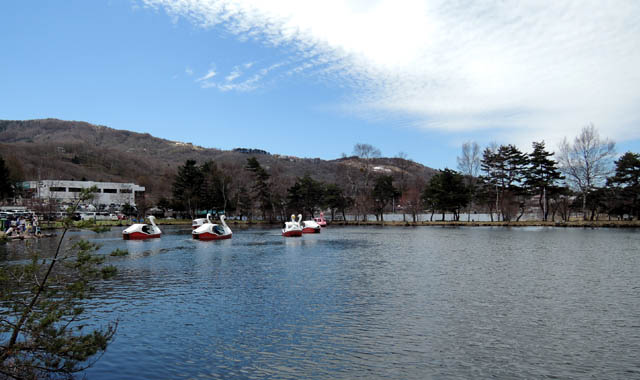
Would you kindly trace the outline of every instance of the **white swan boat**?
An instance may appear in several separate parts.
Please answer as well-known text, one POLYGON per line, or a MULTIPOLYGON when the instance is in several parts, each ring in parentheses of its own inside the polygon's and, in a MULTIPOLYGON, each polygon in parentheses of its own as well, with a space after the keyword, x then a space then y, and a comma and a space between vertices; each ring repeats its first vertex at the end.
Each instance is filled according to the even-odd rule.
POLYGON ((290 222, 285 222, 284 227, 282 230, 282 236, 287 237, 298 237, 302 236, 302 227, 300 223, 301 215, 298 215, 298 221, 296 221, 296 217, 292 213, 290 222))
POLYGON ((206 223, 207 223, 208 219, 206 218, 197 218, 192 221, 192 230, 194 230, 206 223))
POLYGON ((319 233, 321 232, 321 228, 320 224, 313 220, 302 221, 302 232, 305 233, 319 233))
POLYGON ((162 233, 159 227, 155 223, 155 216, 149 216, 148 219, 150 222, 150 224, 142 223, 134 224, 127 228, 122 232, 124 240, 142 240, 154 238, 160 238, 162 233))
POLYGON ((221 214, 220 219, 221 225, 215 224, 210 221, 211 214, 207 214, 206 222, 192 231, 192 235, 193 239, 200 240, 217 240, 228 239, 232 238, 232 232, 225 222, 226 216, 221 214))

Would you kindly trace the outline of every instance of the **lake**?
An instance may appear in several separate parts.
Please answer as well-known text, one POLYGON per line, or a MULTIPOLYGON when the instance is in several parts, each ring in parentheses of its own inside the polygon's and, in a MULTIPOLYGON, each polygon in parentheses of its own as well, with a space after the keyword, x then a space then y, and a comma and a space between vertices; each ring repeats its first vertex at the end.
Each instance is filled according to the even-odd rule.
MULTIPOLYGON (((71 232, 71 239, 86 237, 103 245, 100 252, 106 254, 116 248, 129 250, 129 256, 108 258, 120 270, 117 278, 107 284, 91 302, 89 312, 97 323, 118 320, 118 333, 103 357, 85 374, 91 379, 198 379, 221 378, 248 379, 445 379, 500 378, 625 379, 640 378, 640 233, 635 229, 582 229, 539 227, 514 228, 494 227, 329 227, 320 234, 284 239, 277 228, 235 229, 233 239, 215 242, 193 241, 188 227, 163 227, 163 238, 151 241, 122 241, 119 227, 107 233, 71 232)), ((17 259, 17 241, 0 248, 2 261, 17 259)), ((45 247, 54 242, 43 240, 35 244, 45 247)))

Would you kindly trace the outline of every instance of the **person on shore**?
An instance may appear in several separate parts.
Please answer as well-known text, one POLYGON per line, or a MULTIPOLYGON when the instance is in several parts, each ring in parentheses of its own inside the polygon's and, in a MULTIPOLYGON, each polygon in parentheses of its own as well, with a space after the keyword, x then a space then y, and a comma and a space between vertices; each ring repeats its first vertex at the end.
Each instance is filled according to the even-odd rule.
POLYGON ((39 225, 39 220, 37 216, 37 215, 34 214, 33 219, 33 230, 35 235, 40 235, 41 233, 41 231, 39 225))
POLYGON ((31 234, 33 233, 32 228, 32 226, 30 221, 26 221, 25 224, 25 228, 24 230, 25 234, 31 234))

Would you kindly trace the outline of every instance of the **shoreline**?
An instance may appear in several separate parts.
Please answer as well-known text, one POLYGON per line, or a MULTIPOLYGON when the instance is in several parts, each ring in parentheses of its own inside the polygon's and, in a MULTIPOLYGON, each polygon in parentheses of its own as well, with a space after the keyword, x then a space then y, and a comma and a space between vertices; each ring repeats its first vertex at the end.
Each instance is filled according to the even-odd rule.
MULTIPOLYGON (((409 221, 383 221, 370 220, 368 221, 335 221, 328 223, 328 226, 371 226, 408 227, 431 226, 468 227, 560 227, 583 228, 640 228, 640 220, 625 221, 615 220, 594 220, 596 221, 573 220, 564 222, 558 221, 471 221, 419 221, 415 222, 409 221)), ((238 226, 280 226, 282 222, 254 221, 245 221, 229 220, 227 224, 238 226)), ((97 221, 95 226, 114 227, 125 227, 134 224, 130 222, 114 221, 97 221)), ((173 220, 159 219, 155 224, 162 225, 176 225, 191 226, 191 220, 186 219, 182 220, 173 220)), ((54 223, 51 225, 41 225, 41 229, 52 230, 58 229, 62 227, 60 223, 54 223)))
MULTIPOLYGON (((626 221, 614 221, 604 220, 592 221, 574 220, 566 222, 538 221, 512 221, 508 222, 498 221, 490 222, 492 221, 481 222, 473 221, 469 222, 463 221, 426 221, 412 222, 394 221, 384 222, 372 220, 374 221, 337 221, 329 223, 327 227, 336 226, 388 227, 517 227, 549 227, 572 228, 640 228, 640 220, 626 221)), ((28 240, 33 239, 48 238, 56 236, 56 234, 47 233, 40 236, 27 235, 19 236, 6 236, 0 230, 0 241, 28 240)), ((249 227, 256 226, 275 227, 279 227, 281 223, 272 223, 264 221, 229 221, 229 225, 249 227)), ((134 223, 122 223, 122 221, 98 221, 95 226, 102 227, 126 227, 134 223)), ((191 226, 191 220, 160 220, 155 224, 164 225, 191 226)), ((52 225, 48 225, 41 226, 41 230, 54 231, 62 228, 59 222, 52 225)))
POLYGON ((332 223, 333 225, 366 226, 400 226, 411 227, 428 226, 473 227, 561 227, 584 228, 640 228, 640 221, 635 220, 631 221, 611 221, 607 220, 591 221, 576 220, 567 222, 551 221, 489 221, 417 221, 419 222, 406 221, 408 222, 398 221, 383 222, 379 221, 358 221, 360 222, 350 221, 346 222, 342 221, 332 223))

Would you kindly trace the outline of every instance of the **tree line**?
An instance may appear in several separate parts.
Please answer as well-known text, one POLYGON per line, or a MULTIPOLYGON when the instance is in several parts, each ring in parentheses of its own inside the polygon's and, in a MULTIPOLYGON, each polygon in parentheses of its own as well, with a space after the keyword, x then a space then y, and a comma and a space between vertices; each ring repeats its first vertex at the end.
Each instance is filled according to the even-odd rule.
POLYGON ((571 143, 565 138, 560 145, 558 152, 550 152, 543 141, 532 143, 532 153, 524 153, 512 144, 504 145, 490 144, 481 154, 477 143, 470 142, 463 145, 461 154, 458 158, 458 172, 446 169, 431 179, 423 195, 426 208, 433 211, 451 212, 458 221, 461 210, 466 209, 471 215, 471 208, 485 210, 494 219, 506 221, 518 220, 535 205, 542 220, 568 220, 572 212, 581 214, 584 220, 594 220, 604 213, 609 218, 640 218, 640 157, 637 153, 627 152, 615 160, 615 143, 601 137, 593 125, 587 125, 571 143))
POLYGON ((610 218, 640 218, 640 154, 628 152, 615 160, 615 145, 611 140, 601 138, 593 125, 588 125, 573 141, 563 140, 557 152, 550 151, 543 141, 533 142, 531 153, 525 153, 512 144, 491 144, 482 150, 475 141, 463 144, 461 155, 457 157, 458 170, 446 168, 429 178, 409 177, 402 165, 412 162, 403 154, 398 155, 398 170, 390 173, 374 165, 381 152, 369 144, 355 144, 354 151, 356 161, 340 166, 334 184, 315 180, 309 172, 285 187, 281 176, 275 176, 254 157, 248 158, 241 173, 226 172, 210 162, 199 165, 190 160, 180 167, 173 184, 173 199, 160 201, 177 210, 182 210, 193 217, 197 210, 215 210, 251 219, 256 217, 271 221, 284 220, 292 213, 313 217, 321 210, 329 210, 332 219, 352 215, 355 220, 366 220, 368 215, 375 215, 376 219, 384 221, 384 212, 399 211, 416 221, 420 213, 429 212, 431 221, 437 213, 444 221, 447 214, 457 221, 465 212, 469 222, 475 213, 487 213, 492 221, 519 221, 525 214, 538 213, 540 220, 568 220, 572 214, 581 214, 584 219, 594 220, 604 214, 610 218))
POLYGON ((183 212, 193 218, 198 211, 209 210, 250 219, 259 218, 273 222, 287 220, 288 215, 302 213, 304 217, 315 217, 321 210, 328 210, 333 220, 338 215, 346 220, 348 212, 365 219, 368 214, 373 214, 381 220, 388 205, 399 199, 401 192, 395 185, 396 179, 391 174, 375 173, 372 164, 372 159, 380 157, 379 150, 369 144, 357 144, 354 149, 357 165, 343 165, 335 177, 341 180, 332 183, 316 180, 308 173, 292 180, 262 165, 256 157, 249 157, 241 170, 226 170, 210 161, 199 165, 193 160, 187 160, 178 170, 172 185, 172 199, 163 198, 159 202, 159 207, 183 212))
MULTIPOLYGON (((199 164, 194 160, 187 160, 177 171, 171 182, 171 196, 160 198, 155 205, 164 210, 172 209, 194 218, 197 211, 210 210, 249 219, 259 218, 270 221, 286 220, 291 213, 313 217, 321 210, 329 211, 333 220, 337 217, 366 221, 371 214, 382 221, 386 212, 402 212, 404 221, 411 217, 415 223, 421 213, 429 213, 432 221, 437 213, 444 220, 448 214, 458 221, 464 213, 469 222, 475 213, 488 214, 491 220, 512 221, 536 213, 541 220, 567 220, 574 214, 593 220, 605 215, 609 218, 640 218, 640 156, 630 151, 616 158, 615 143, 605 138, 601 138, 593 125, 588 125, 571 141, 564 139, 556 152, 550 151, 543 141, 533 142, 531 153, 524 153, 513 144, 492 144, 482 149, 474 142, 465 143, 457 160, 457 170, 446 168, 431 176, 410 174, 408 168, 412 163, 403 152, 397 155, 391 169, 376 165, 381 151, 370 144, 355 144, 352 157, 338 164, 333 181, 320 181, 310 173, 293 178, 275 165, 267 167, 253 155, 243 163, 226 164, 209 161, 199 164)), ((4 200, 17 194, 15 178, 0 156, 0 195, 4 200)), ((152 204, 142 199, 138 208, 149 208, 152 204)))
MULTIPOLYGON (((179 168, 172 185, 172 199, 161 199, 159 204, 162 208, 182 211, 194 219, 198 211, 206 210, 225 214, 230 213, 242 218, 252 219, 257 218, 270 221, 287 220, 289 215, 301 213, 306 217, 315 217, 321 210, 329 210, 332 220, 339 214, 345 219, 347 212, 352 210, 357 203, 356 196, 361 194, 348 194, 343 187, 336 183, 326 183, 315 179, 308 173, 295 179, 290 186, 283 187, 281 183, 282 177, 275 177, 254 157, 249 157, 240 173, 232 173, 222 170, 212 161, 199 165, 193 160, 188 160, 179 168)), ((399 192, 393 184, 393 178, 389 175, 379 175, 371 182, 372 186, 367 193, 367 199, 372 200, 371 208, 380 218, 387 204, 399 196, 399 192)))

